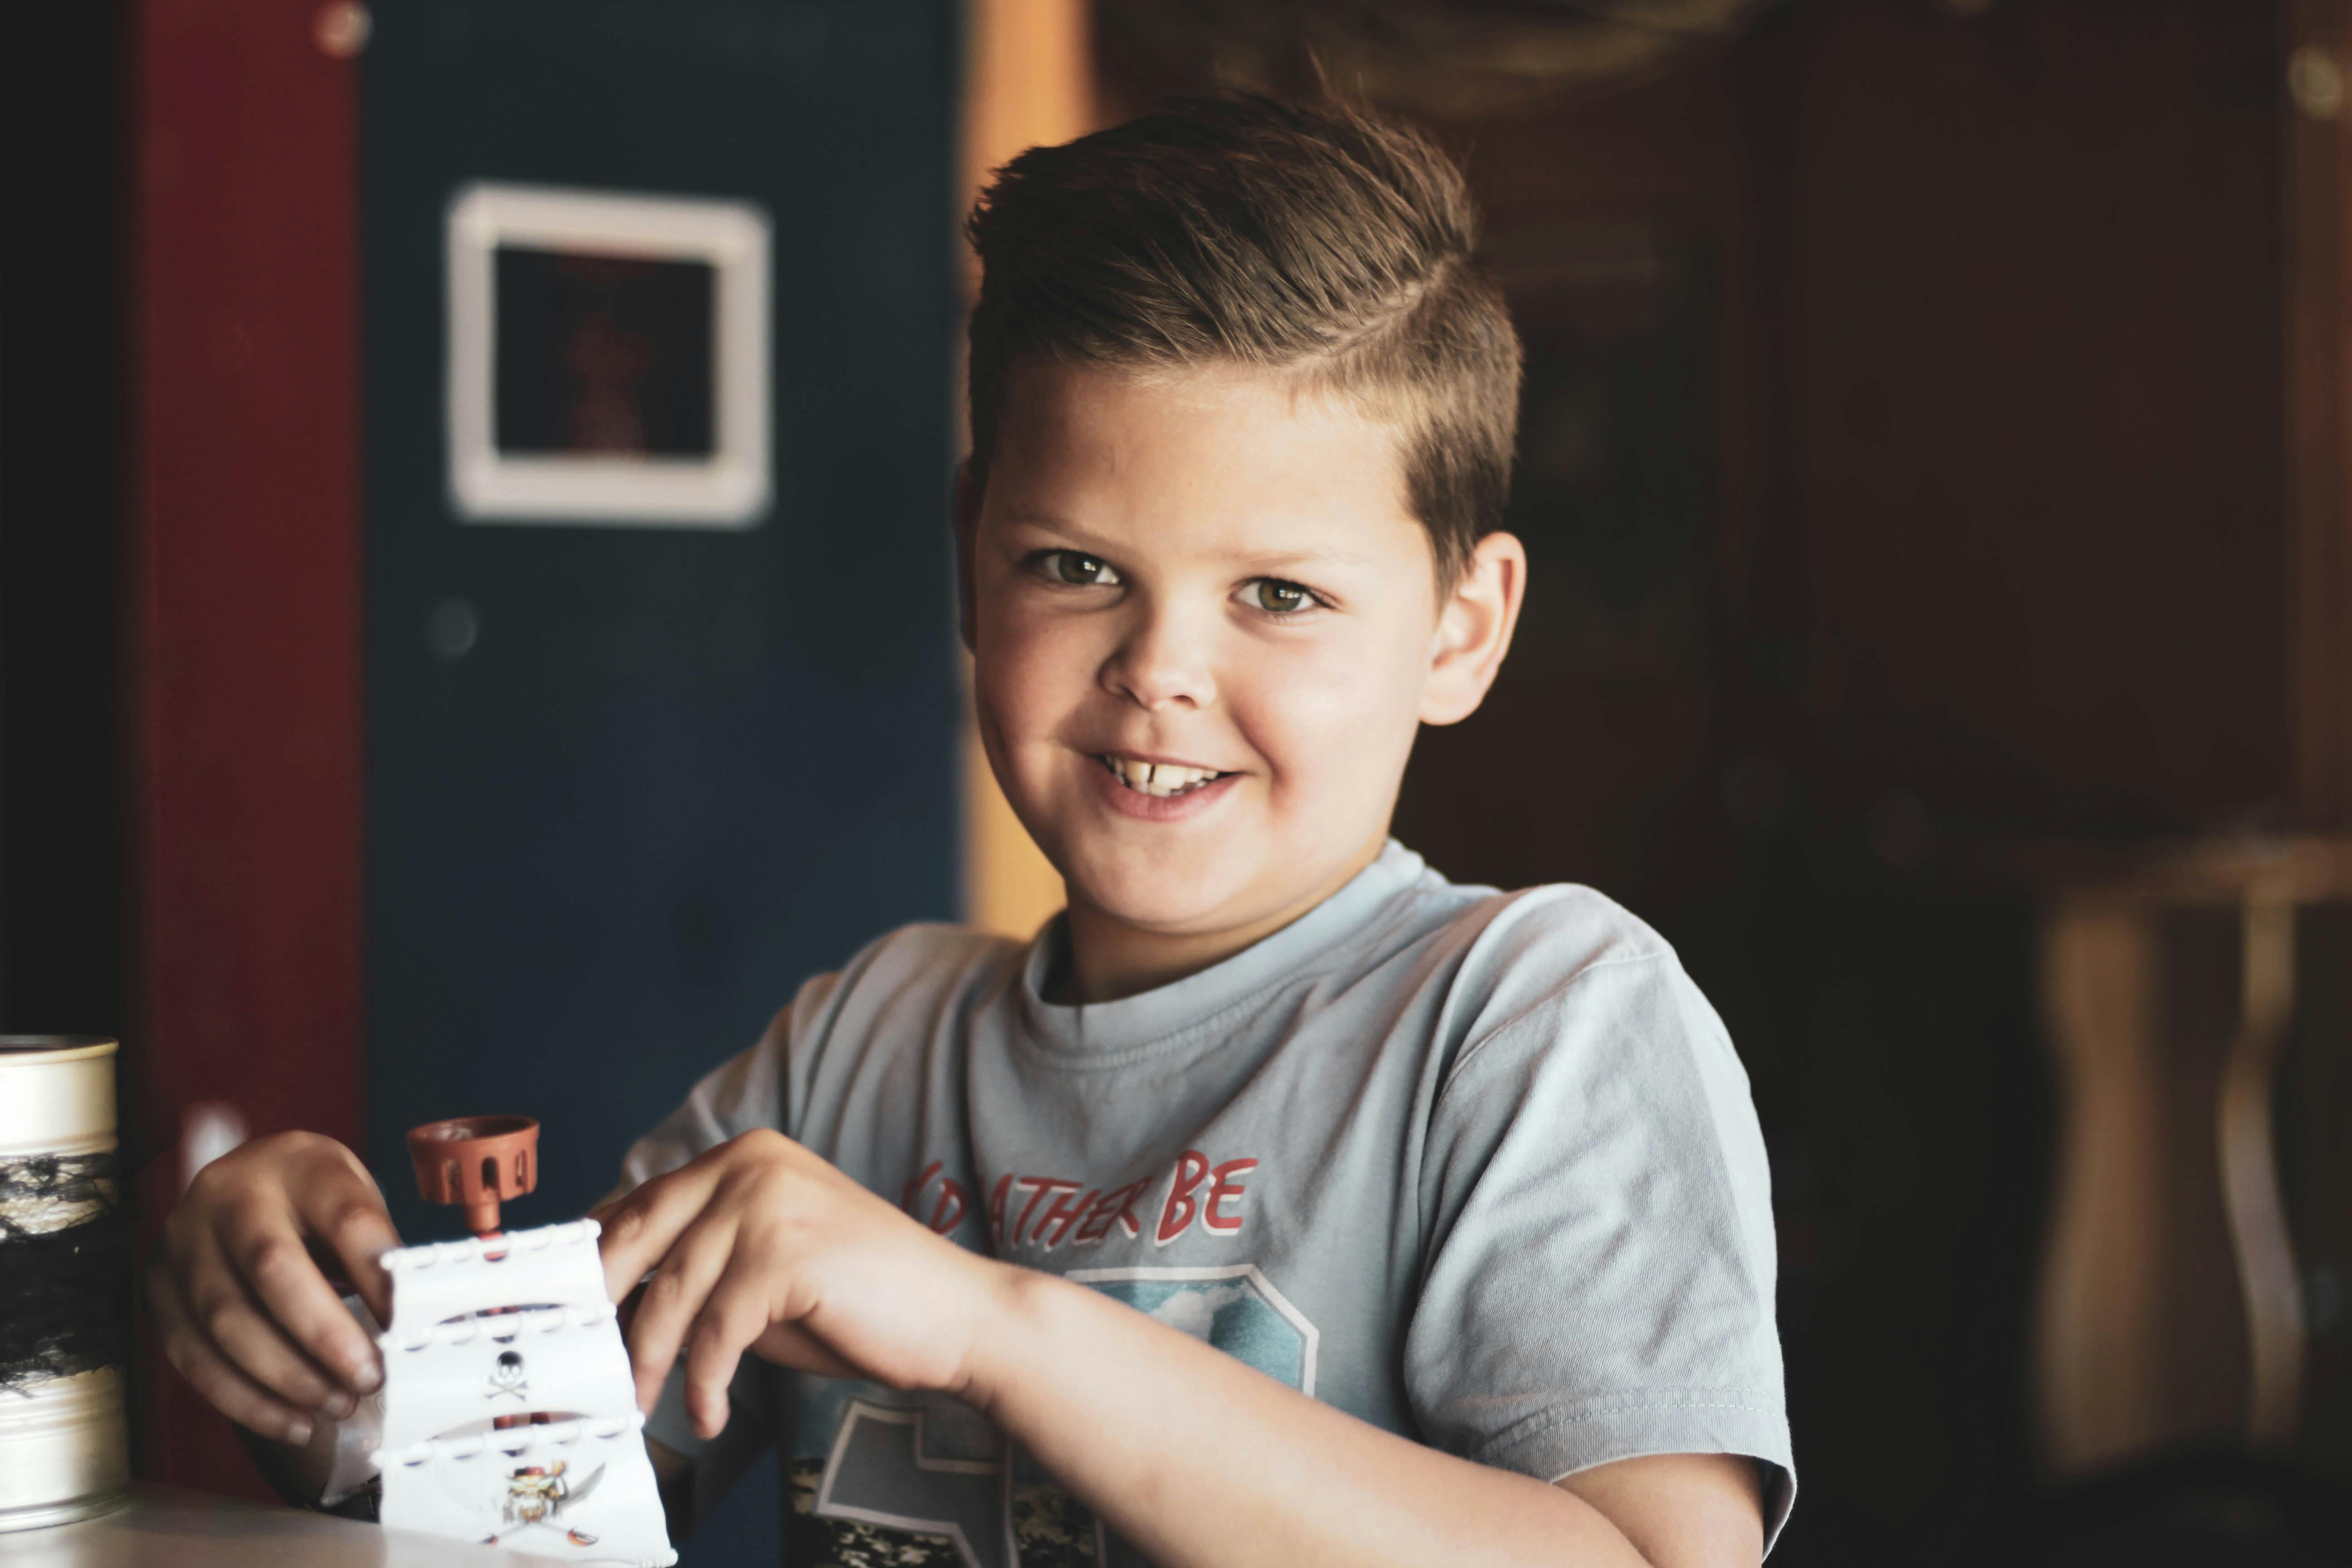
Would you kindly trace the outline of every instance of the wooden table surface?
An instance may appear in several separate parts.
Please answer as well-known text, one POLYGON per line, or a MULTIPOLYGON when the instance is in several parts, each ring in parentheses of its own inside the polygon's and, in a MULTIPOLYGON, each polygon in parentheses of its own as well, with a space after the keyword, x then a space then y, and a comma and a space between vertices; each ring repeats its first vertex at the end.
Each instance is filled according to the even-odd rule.
POLYGON ((126 1505, 100 1518, 44 1529, 0 1533, 0 1563, 9 1568, 512 1568, 557 1563, 557 1559, 383 1528, 281 1507, 265 1506, 142 1482, 133 1482, 126 1505))

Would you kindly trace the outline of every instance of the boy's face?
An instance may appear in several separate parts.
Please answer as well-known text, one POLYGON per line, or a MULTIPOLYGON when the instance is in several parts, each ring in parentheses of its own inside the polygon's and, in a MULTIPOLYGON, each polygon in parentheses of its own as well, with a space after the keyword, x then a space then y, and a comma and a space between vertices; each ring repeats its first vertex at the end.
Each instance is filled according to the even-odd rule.
MULTIPOLYGON (((1417 725, 1461 718, 1475 707, 1500 658, 1518 593, 1508 571, 1498 629, 1458 592, 1440 603, 1428 533, 1407 510, 1397 434, 1331 400, 1243 370, 1211 369, 1146 380, 1044 362, 1016 369, 984 493, 964 506, 966 634, 973 647, 978 721, 991 762, 1013 809, 1066 879, 1074 909, 1143 932, 1198 938, 1293 919, 1370 862, 1383 841, 1417 725)), ((1491 543, 1472 577, 1492 579, 1491 543)))

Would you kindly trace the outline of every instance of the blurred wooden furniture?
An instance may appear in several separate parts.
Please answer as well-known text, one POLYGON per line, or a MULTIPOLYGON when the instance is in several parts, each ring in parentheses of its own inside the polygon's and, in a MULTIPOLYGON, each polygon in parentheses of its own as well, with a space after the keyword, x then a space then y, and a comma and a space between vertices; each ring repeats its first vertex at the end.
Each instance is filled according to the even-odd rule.
POLYGON ((2057 1475, 2080 1473, 2181 1441, 2236 1429, 2259 1447, 2283 1447, 2297 1435, 2306 1343, 2301 1279, 2286 1222, 2274 1132, 2275 1066, 2294 1010, 2296 914, 2309 905, 2352 900, 2352 838, 2221 839, 2141 852, 2050 845, 2015 852, 2011 868, 2041 890, 2040 992, 2059 1086, 2059 1133, 2052 1210, 2034 1321, 2034 1389, 2044 1468, 2057 1475), (2167 921, 2193 910, 2229 911, 2238 927, 2234 1025, 2204 1030, 2168 952, 2167 921))

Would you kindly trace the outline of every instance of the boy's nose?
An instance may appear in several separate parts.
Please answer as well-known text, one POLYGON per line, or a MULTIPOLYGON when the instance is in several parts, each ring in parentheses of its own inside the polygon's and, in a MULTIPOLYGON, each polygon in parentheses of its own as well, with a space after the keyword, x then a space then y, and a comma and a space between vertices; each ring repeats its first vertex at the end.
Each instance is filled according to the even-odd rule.
POLYGON ((1213 706, 1217 698, 1210 655, 1213 640, 1204 627, 1187 627, 1181 615, 1145 606, 1100 674, 1104 689, 1150 711, 1176 708, 1200 709, 1213 706))

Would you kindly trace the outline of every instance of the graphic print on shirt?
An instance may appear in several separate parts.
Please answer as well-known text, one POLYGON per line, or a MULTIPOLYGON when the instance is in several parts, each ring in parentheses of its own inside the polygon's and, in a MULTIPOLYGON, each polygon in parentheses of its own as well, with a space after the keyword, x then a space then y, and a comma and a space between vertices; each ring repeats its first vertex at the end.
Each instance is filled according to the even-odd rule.
POLYGON ((924 1412, 893 1408, 854 1398, 843 1402, 834 1443, 804 1503, 801 1463, 793 1467, 794 1510, 850 1526, 829 1532, 831 1553, 818 1562, 847 1568, 868 1562, 917 1564, 957 1563, 971 1568, 1010 1568, 1020 1560, 1010 1526, 1006 1468, 1003 1458, 972 1459, 935 1457, 929 1449, 924 1412), (906 1534, 922 1538, 910 1552, 898 1544, 906 1534))
POLYGON ((1189 1268, 1139 1268, 1077 1270, 1065 1276, 1147 1313, 1150 1317, 1203 1341, 1260 1372, 1310 1396, 1314 1394, 1318 1331, 1253 1264, 1189 1268))
MULTIPOLYGON (((843 1402, 830 1451, 823 1462, 801 1459, 791 1467, 796 1561, 825 1568, 1121 1568, 1142 1561, 1023 1456, 986 1459, 941 1458, 927 1444, 924 1413, 853 1398, 843 1402)), ((1188 1267, 1138 1267, 1080 1270, 1066 1276, 1179 1329, 1303 1393, 1313 1394, 1318 1331, 1254 1264, 1188 1267)))
MULTIPOLYGON (((1201 1151, 1187 1149, 1165 1170, 1117 1187, 1098 1187, 1055 1176, 1006 1171, 990 1186, 982 1215, 989 1245, 997 1257, 1016 1260, 1024 1252, 1051 1253, 1066 1244, 1073 1249, 1100 1246, 1118 1237, 1138 1240, 1148 1233, 1154 1247, 1164 1247, 1194 1230, 1203 1237, 1237 1237, 1246 1226, 1247 1178, 1261 1163, 1255 1156, 1215 1161, 1201 1151)), ((934 1161, 907 1184, 900 1207, 940 1234, 950 1234, 968 1211, 961 1187, 934 1161), (931 1199, 933 1178, 939 1179, 938 1196, 931 1199)))

